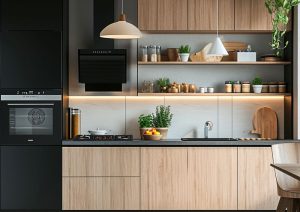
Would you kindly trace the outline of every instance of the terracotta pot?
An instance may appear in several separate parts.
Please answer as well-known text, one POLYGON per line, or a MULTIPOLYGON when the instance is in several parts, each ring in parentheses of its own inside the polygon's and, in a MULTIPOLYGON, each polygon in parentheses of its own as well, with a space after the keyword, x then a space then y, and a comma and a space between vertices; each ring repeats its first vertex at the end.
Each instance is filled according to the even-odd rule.
POLYGON ((168 132, 168 128, 155 128, 161 133, 162 137, 161 139, 167 139, 168 132))
POLYGON ((140 134, 141 140, 144 140, 144 136, 143 138, 144 133, 148 130, 151 130, 153 128, 140 128, 140 134))

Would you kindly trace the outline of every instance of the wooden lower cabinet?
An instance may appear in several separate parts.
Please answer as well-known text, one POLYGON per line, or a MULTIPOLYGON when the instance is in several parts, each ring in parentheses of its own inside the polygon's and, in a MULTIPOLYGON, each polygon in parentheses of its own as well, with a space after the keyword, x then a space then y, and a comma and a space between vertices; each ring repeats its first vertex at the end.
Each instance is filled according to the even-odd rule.
POLYGON ((164 147, 160 148, 142 148, 141 151, 141 210, 187 210, 188 194, 187 171, 187 148, 173 148, 164 147))
POLYGON ((274 169, 269 166, 273 162, 271 148, 269 147, 239 147, 238 150, 238 210, 276 210, 279 199, 277 192, 277 187, 274 169))
POLYGON ((140 177, 63 177, 63 210, 140 210, 140 177))
POLYGON ((202 147, 200 148, 190 148, 188 151, 188 195, 189 193, 188 202, 188 209, 193 210, 237 210, 237 147, 202 147))

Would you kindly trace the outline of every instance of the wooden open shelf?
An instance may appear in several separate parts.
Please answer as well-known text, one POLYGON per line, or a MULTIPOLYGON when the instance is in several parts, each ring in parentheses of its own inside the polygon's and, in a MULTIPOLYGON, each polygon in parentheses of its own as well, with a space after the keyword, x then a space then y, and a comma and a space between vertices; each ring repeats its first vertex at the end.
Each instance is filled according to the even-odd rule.
POLYGON ((258 94, 252 93, 138 93, 138 96, 258 96, 256 97, 263 96, 284 96, 289 96, 292 94, 288 93, 262 93, 258 94))
POLYGON ((269 62, 260 61, 254 62, 241 62, 231 61, 213 62, 172 62, 168 61, 158 62, 143 62, 139 61, 138 64, 141 65, 288 65, 292 63, 288 61, 269 62))

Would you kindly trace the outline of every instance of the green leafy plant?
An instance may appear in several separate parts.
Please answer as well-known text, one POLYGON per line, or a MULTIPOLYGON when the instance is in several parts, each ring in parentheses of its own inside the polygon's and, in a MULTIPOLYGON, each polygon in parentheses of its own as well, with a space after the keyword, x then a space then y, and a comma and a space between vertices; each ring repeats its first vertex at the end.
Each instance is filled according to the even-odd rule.
POLYGON ((289 14, 293 7, 298 5, 300 2, 300 0, 265 0, 265 5, 272 16, 273 17, 272 24, 273 25, 272 40, 271 46, 274 51, 275 51, 276 55, 282 57, 283 55, 284 50, 288 45, 288 41, 284 42, 284 37, 286 33, 287 26, 289 21, 289 14))
POLYGON ((143 115, 140 115, 138 119, 139 127, 142 128, 149 128, 153 127, 153 119, 151 114, 146 115, 142 114, 143 115))
POLYGON ((181 54, 186 53, 190 53, 191 49, 192 48, 188 45, 183 46, 185 45, 181 45, 179 49, 179 53, 183 53, 181 54))
POLYGON ((252 84, 253 85, 262 85, 262 79, 259 77, 257 77, 253 79, 252 84))
POLYGON ((161 87, 168 87, 170 85, 170 81, 169 78, 160 78, 157 82, 157 84, 161 87))
POLYGON ((173 115, 170 110, 171 106, 167 106, 161 105, 156 107, 156 111, 155 114, 152 114, 153 124, 154 127, 159 128, 167 128, 171 126, 171 122, 173 117, 173 115))

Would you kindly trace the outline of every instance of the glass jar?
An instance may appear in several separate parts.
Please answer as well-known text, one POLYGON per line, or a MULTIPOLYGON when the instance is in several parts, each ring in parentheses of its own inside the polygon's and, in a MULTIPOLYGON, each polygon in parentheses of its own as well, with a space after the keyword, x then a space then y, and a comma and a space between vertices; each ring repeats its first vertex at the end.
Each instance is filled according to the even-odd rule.
POLYGON ((142 52, 142 62, 148 62, 148 46, 141 46, 142 52))
POLYGON ((72 138, 74 138, 79 135, 81 134, 81 113, 80 109, 72 109, 71 113, 72 117, 72 138))
POLYGON ((182 86, 182 92, 185 93, 189 93, 189 84, 183 83, 182 86))
POLYGON ((234 81, 233 86, 233 93, 241 93, 242 89, 241 82, 239 81, 234 81))
POLYGON ((156 50, 157 52, 156 47, 155 45, 151 45, 148 49, 149 51, 150 61, 153 62, 157 62, 157 55, 156 50))
POLYGON ((249 81, 245 81, 243 82, 242 83, 242 93, 250 93, 251 89, 251 86, 249 81))
POLYGON ((142 87, 142 93, 153 93, 154 91, 154 83, 151 81, 144 81, 142 87))
POLYGON ((269 93, 269 83, 265 82, 263 82, 262 89, 262 93, 269 93))
POLYGON ((161 62, 161 46, 157 46, 156 49, 157 58, 157 62, 161 62))
POLYGON ((228 93, 232 93, 232 85, 231 81, 225 81, 225 92, 228 93))
POLYGON ((286 93, 286 83, 284 82, 278 82, 278 92, 281 93, 286 93))
POLYGON ((197 92, 197 88, 194 84, 190 84, 189 87, 189 93, 196 93, 197 92))

